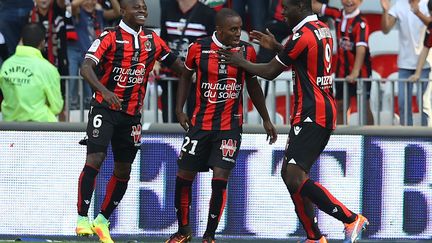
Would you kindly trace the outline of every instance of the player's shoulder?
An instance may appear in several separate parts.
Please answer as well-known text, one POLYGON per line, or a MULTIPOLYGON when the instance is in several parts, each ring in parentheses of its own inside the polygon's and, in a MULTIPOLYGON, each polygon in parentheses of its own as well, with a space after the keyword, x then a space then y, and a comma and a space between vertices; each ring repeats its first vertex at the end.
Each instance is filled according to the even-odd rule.
POLYGON ((140 36, 150 38, 150 39, 153 38, 158 38, 158 37, 160 38, 156 32, 152 29, 148 28, 143 28, 141 32, 140 31, 140 36))
POLYGON ((313 21, 306 24, 301 28, 291 35, 289 40, 293 41, 302 42, 314 42, 318 36, 318 39, 328 38, 332 38, 332 36, 329 27, 324 23, 320 21, 313 21))
POLYGON ((105 35, 115 34, 118 29, 119 29, 119 26, 114 26, 110 27, 105 27, 100 35, 100 37, 107 36, 105 35))
POLYGON ((206 36, 204 37, 200 37, 196 39, 193 43, 195 45, 210 45, 213 41, 212 37, 210 36, 206 36))

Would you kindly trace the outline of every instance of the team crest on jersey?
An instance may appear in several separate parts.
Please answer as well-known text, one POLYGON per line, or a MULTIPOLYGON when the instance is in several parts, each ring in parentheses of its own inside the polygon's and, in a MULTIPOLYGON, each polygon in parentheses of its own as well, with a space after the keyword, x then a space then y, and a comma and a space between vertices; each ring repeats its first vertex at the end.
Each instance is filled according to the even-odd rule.
POLYGON ((227 68, 226 64, 219 64, 219 69, 218 73, 221 74, 227 74, 227 68))
POLYGON ((133 56, 132 59, 134 61, 139 62, 139 56, 140 52, 139 51, 135 51, 133 56))
POLYGON ((132 130, 131 135, 133 138, 135 144, 139 144, 141 139, 141 124, 139 124, 135 126, 132 126, 132 130))
POLYGON ((226 140, 224 140, 226 139, 222 140, 222 143, 220 148, 222 152, 222 156, 225 157, 230 156, 228 157, 233 157, 235 152, 237 149, 237 140, 230 139, 226 140))
POLYGON ((145 47, 146 52, 147 51, 151 51, 152 50, 152 46, 150 41, 148 40, 144 43, 145 47))

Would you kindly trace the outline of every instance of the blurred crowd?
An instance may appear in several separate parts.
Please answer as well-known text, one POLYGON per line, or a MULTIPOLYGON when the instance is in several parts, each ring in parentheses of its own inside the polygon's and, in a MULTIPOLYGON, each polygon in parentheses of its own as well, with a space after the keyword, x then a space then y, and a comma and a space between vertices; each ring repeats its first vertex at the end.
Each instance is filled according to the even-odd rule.
MULTIPOLYGON (((59 74, 63 77, 79 77, 79 68, 86 52, 96 38, 100 35, 104 28, 112 27, 118 24, 121 17, 119 0, 0 0, 0 64, 15 53, 17 46, 20 42, 22 29, 27 23, 39 23, 45 28, 46 32, 44 47, 41 51, 42 55, 58 69, 59 74)), ((266 27, 271 29, 279 41, 287 37, 290 31, 283 23, 282 10, 282 0, 160 0, 161 16, 160 22, 161 36, 180 57, 184 58, 187 46, 197 38, 212 34, 215 29, 213 19, 216 12, 224 7, 233 8, 243 17, 244 26, 246 30, 254 30, 264 31, 266 27)), ((79 96, 83 97, 85 110, 89 108, 92 92, 91 88, 85 81, 82 90, 79 94, 78 81, 71 78, 68 81, 68 109, 72 110, 79 109, 79 96)), ((168 99, 166 81, 160 80, 162 91, 163 120, 168 121, 167 106, 168 99)), ((268 61, 275 55, 264 50, 259 55, 260 61, 268 61)), ((161 78, 173 75, 167 68, 161 67, 161 78)), ((61 90, 64 99, 66 90, 65 79, 62 79, 61 90)), ((60 121, 66 121, 66 113, 64 108, 59 115, 60 121)), ((149 8, 149 16, 153 10, 149 8)), ((0 101, 4 98, 0 95, 0 101)))
MULTIPOLYGON (((42 56, 57 68, 60 76, 79 77, 79 68, 87 50, 104 29, 117 25, 121 17, 119 0, 0 0, 0 64, 15 53, 17 46, 20 42, 22 29, 27 23, 39 23, 45 28, 45 39, 44 46, 41 50, 42 56)), ((198 38, 212 34, 215 29, 213 21, 215 13, 224 7, 232 8, 242 16, 246 33, 252 30, 271 33, 280 43, 292 33, 284 22, 282 0, 146 0, 150 1, 158 1, 161 8, 160 25, 160 36, 179 57, 184 58, 188 45, 198 38)), ((356 88, 354 82, 356 78, 371 78, 368 41, 369 29, 359 10, 362 0, 341 0, 341 10, 328 6, 328 0, 311 0, 316 13, 336 30, 338 47, 341 55, 334 53, 339 61, 335 70, 336 77, 352 80, 349 95, 355 98, 356 88), (341 67, 342 60, 350 60, 346 67, 341 67), (347 51, 352 53, 352 56, 345 56, 347 51), (360 29, 355 34, 352 28, 360 29)), ((398 0, 394 5, 388 0, 380 0, 383 12, 381 25, 384 33, 388 33, 394 25, 399 25, 400 54, 398 60, 399 78, 409 79, 413 81, 428 77, 430 69, 427 62, 419 62, 423 57, 428 55, 429 48, 426 44, 422 55, 420 55, 426 30, 426 26, 430 25, 428 4, 432 6, 429 0, 398 0)), ((78 88, 79 81, 68 78, 68 93, 68 110, 80 109, 80 96, 84 102, 84 110, 89 108, 92 92, 91 88, 85 81, 82 89, 78 88)), ((168 99, 168 86, 164 78, 175 76, 168 68, 162 66, 155 69, 162 89, 161 101, 164 122, 171 121, 175 122, 175 114, 168 114, 168 101, 172 101, 174 108, 175 99, 168 99)), ((422 125, 427 125, 431 108, 430 97, 423 102, 422 125)), ((275 53, 260 47, 257 62, 266 62, 272 59, 275 53)), ((406 105, 403 97, 405 87, 401 81, 399 88, 399 112, 402 114, 406 105)), ((407 112, 408 118, 401 117, 401 125, 412 125, 412 111, 407 112)), ((370 107, 368 102, 367 109, 367 124, 374 124, 370 107)), ((425 82, 418 97, 431 93, 425 82)), ((408 84, 408 107, 411 107, 412 83, 408 84)), ((60 121, 67 121, 65 107, 58 115, 60 121)), ((61 80, 61 91, 64 100, 66 90, 65 79, 61 80)), ((342 102, 338 103, 339 117, 343 113, 342 102)), ((342 88, 335 97, 340 101, 342 88)), ((148 8, 149 16, 156 10, 148 8)), ((371 87, 367 87, 367 100, 371 87)), ((172 90, 177 90, 174 83, 172 90)), ((338 123, 343 122, 338 116, 338 123)), ((188 99, 188 103, 195 102, 188 99)))

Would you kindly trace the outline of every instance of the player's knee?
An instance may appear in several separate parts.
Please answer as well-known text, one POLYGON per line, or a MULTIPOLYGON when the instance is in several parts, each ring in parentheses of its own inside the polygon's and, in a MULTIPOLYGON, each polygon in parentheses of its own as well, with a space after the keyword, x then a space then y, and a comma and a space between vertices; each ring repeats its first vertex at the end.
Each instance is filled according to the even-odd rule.
POLYGON ((99 169, 101 166, 104 160, 105 160, 106 154, 102 152, 96 152, 98 153, 93 153, 87 154, 86 160, 86 164, 88 164, 94 168, 95 168, 99 169))
POLYGON ((123 179, 127 179, 127 181, 130 177, 131 169, 131 164, 129 163, 115 163, 114 171, 114 175, 118 178, 123 179))
POLYGON ((290 170, 285 167, 286 168, 282 168, 281 172, 281 176, 290 194, 293 194, 297 192, 301 186, 303 180, 302 176, 297 173, 295 173, 295 171, 290 170))

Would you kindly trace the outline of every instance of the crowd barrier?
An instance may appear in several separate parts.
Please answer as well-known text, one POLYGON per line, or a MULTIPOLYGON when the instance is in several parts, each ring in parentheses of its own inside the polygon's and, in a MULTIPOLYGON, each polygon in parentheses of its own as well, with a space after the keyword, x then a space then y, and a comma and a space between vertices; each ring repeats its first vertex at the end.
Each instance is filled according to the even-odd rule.
MULTIPOLYGON (((424 111, 432 115, 431 96, 432 89, 424 90, 422 86, 416 84, 430 82, 427 79, 416 82, 413 89, 412 100, 413 98, 412 107, 408 107, 408 98, 407 86, 410 81, 401 79, 359 79, 357 87, 357 96, 352 98, 348 97, 348 82, 344 79, 333 79, 334 83, 338 82, 342 82, 344 91, 343 104, 344 109, 343 122, 344 125, 366 125, 366 112, 367 100, 366 83, 371 83, 370 100, 370 104, 374 119, 374 125, 392 125, 407 124, 407 115, 403 116, 405 120, 401 122, 397 103, 398 95, 398 83, 402 82, 405 88, 404 97, 404 112, 408 112, 409 108, 413 110, 413 115, 414 125, 421 126, 421 111, 424 111), (430 95, 422 97, 424 91, 430 95)), ((277 124, 284 124, 289 125, 290 120, 289 115, 293 106, 293 85, 291 77, 291 72, 285 72, 273 81, 268 81, 260 78, 260 82, 266 96, 266 104, 273 122, 277 124)), ((147 91, 142 112, 143 114, 143 122, 162 123, 162 112, 159 106, 159 101, 161 93, 161 88, 157 85, 158 79, 150 81, 147 85, 147 91)), ((74 110, 70 109, 69 94, 69 85, 73 82, 78 82, 79 95, 83 93, 83 81, 81 77, 64 77, 62 78, 66 83, 66 110, 68 114, 68 121, 77 122, 81 122, 86 121, 88 111, 84 106, 84 97, 79 96, 79 108, 74 110)), ((251 104, 247 92, 243 92, 243 99, 246 101, 244 107, 244 119, 246 124, 260 124, 261 120, 258 113, 251 104)), ((167 82, 168 92, 168 107, 167 111, 169 123, 173 121, 171 100, 175 98, 176 94, 172 87, 173 82, 178 82, 178 78, 163 78, 158 81, 167 82)))
MULTIPOLYGON (((328 145, 311 172, 311 177, 319 181, 352 210, 366 215, 371 223, 363 238, 369 240, 385 240, 389 242, 402 239, 432 239, 432 129, 421 127, 396 127, 340 126, 331 138, 328 145)), ((0 238, 15 236, 37 237, 41 235, 48 237, 73 237, 76 220, 77 181, 85 160, 85 147, 77 143, 84 137, 85 123, 0 123, 0 200, 2 207, 0 221, 0 238)), ((268 145, 262 127, 258 125, 245 125, 239 157, 229 183, 227 204, 217 232, 217 238, 268 239, 293 239, 305 237, 294 211, 294 207, 280 176, 280 172, 289 126, 277 126, 279 137, 275 145, 268 145)), ((183 132, 178 124, 147 124, 143 125, 142 145, 134 163, 128 190, 123 200, 111 218, 111 227, 114 240, 128 235, 145 242, 146 237, 165 237, 176 230, 177 225, 173 201, 177 158, 183 139, 183 132)), ((207 221, 208 203, 211 192, 211 173, 201 173, 193 186, 193 202, 191 210, 191 223, 194 234, 201 237, 207 221)), ((101 205, 107 180, 111 176, 113 158, 110 151, 98 177, 96 189, 89 216, 94 217, 101 205)), ((343 224, 320 211, 317 215, 322 232, 331 240, 343 238, 343 224)))

